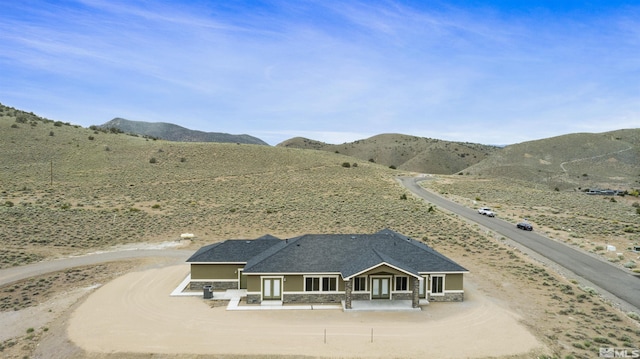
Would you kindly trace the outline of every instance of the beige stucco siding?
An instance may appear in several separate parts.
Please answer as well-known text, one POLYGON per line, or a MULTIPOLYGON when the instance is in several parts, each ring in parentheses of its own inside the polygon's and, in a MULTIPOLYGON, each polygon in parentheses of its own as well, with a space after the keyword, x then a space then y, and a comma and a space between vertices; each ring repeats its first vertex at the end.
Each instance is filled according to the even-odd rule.
POLYGON ((247 275, 247 291, 250 292, 260 292, 261 290, 261 285, 260 276, 254 275, 247 275))
POLYGON ((463 274, 461 273, 457 273, 455 274, 447 274, 445 280, 445 290, 463 290, 463 274))
POLYGON ((404 272, 402 272, 386 265, 382 265, 364 273, 358 275, 358 276, 373 275, 381 275, 388 274, 405 276, 408 275, 404 272))
POLYGON ((285 281, 283 286, 283 290, 286 292, 299 292, 304 291, 304 277, 301 275, 285 275, 284 278, 285 281))
POLYGON ((191 280, 220 280, 222 279, 227 280, 234 279, 238 280, 238 269, 245 267, 243 264, 191 264, 191 280))

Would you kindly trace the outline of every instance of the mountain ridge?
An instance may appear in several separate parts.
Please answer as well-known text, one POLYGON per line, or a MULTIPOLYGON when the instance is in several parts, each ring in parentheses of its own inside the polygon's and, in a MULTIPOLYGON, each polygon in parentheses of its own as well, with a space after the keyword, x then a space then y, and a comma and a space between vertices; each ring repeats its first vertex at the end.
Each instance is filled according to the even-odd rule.
POLYGON ((164 122, 156 122, 134 121, 118 117, 96 127, 107 129, 115 128, 123 132, 130 133, 177 142, 206 142, 233 143, 252 144, 269 146, 266 142, 256 137, 245 134, 238 135, 218 132, 207 132, 196 130, 192 130, 175 124, 164 122))

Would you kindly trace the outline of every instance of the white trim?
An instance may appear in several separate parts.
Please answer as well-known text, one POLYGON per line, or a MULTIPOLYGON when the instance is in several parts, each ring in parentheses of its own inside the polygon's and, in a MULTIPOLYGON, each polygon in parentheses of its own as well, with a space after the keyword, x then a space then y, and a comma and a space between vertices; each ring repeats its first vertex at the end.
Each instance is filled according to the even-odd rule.
POLYGON ((393 278, 393 284, 391 290, 393 292, 400 293, 409 292, 413 292, 409 290, 409 289, 411 282, 410 280, 409 282, 409 277, 404 275, 394 275, 393 278), (401 290, 396 290, 396 282, 398 278, 407 278, 407 282, 406 285, 407 289, 401 290))
POLYGON ((403 269, 397 267, 386 262, 381 262, 378 264, 370 267, 362 271, 356 273, 350 276, 344 278, 344 280, 347 280, 357 276, 360 276, 361 274, 384 265, 386 265, 392 268, 408 275, 415 278, 419 278, 420 274, 417 275, 409 272, 403 269))
MULTIPOLYGON (((393 299, 392 293, 392 289, 393 275, 388 275, 384 274, 386 275, 369 275, 369 281, 372 282, 374 278, 388 278, 389 280, 389 289, 388 287, 389 293, 389 299, 393 299)), ((370 282, 369 299, 370 300, 375 300, 372 298, 373 294, 373 286, 370 282)))
POLYGON ((419 274, 424 275, 428 275, 432 274, 436 275, 443 274, 464 274, 471 273, 468 271, 445 271, 443 272, 419 272, 419 274))
POLYGON ((445 294, 445 290, 446 274, 433 274, 429 276, 429 294, 432 296, 444 296, 445 294), (432 290, 432 281, 434 277, 441 278, 442 278, 442 292, 438 293, 433 293, 432 290))
MULTIPOLYGON (((260 279, 261 288, 260 293, 260 302, 265 301, 264 296, 264 287, 263 289, 265 279, 279 279, 280 281, 280 300, 282 300, 284 284, 284 276, 261 276, 260 279)), ((273 299, 267 299, 270 300, 275 300, 273 299)))
POLYGON ((303 275, 303 291, 306 293, 337 293, 339 290, 339 285, 338 278, 339 280, 339 275, 317 275, 309 274, 307 275, 303 275), (333 291, 331 290, 326 291, 322 290, 322 279, 325 278, 334 278, 336 281, 335 285, 337 289, 333 291), (319 278, 319 286, 320 290, 316 291, 311 290, 309 291, 306 290, 306 279, 309 278, 319 278))
POLYGON ((339 272, 317 272, 319 273, 311 272, 303 272, 305 273, 297 272, 249 272, 244 275, 250 275, 273 276, 285 276, 283 275, 297 276, 341 276, 339 272))
POLYGON ((244 270, 244 268, 238 268, 237 272, 238 276, 237 283, 238 281, 237 289, 241 289, 241 281, 242 273, 244 270))
MULTIPOLYGON (((302 291, 285 291, 287 292, 283 292, 283 294, 292 295, 299 295, 318 294, 346 294, 346 292, 344 291, 323 291, 325 292, 315 291, 308 292, 302 291)), ((356 292, 359 293, 364 293, 362 292, 356 292)))
POLYGON ((362 293, 369 292, 369 276, 357 276, 352 278, 351 277, 352 283, 352 293, 362 293), (363 290, 355 290, 354 286, 356 277, 357 278, 364 278, 365 280, 365 289, 363 290))

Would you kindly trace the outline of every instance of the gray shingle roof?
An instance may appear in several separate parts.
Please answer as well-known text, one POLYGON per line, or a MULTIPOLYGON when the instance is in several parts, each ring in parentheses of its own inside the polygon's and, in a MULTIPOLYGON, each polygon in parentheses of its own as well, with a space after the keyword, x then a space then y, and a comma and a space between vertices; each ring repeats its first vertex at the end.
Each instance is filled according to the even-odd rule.
POLYGON ((238 263, 245 263, 254 257, 264 252, 271 247, 284 241, 270 235, 266 235, 254 240, 228 240, 202 247, 187 260, 187 262, 215 262, 238 263))
POLYGON ((386 263, 416 276, 419 272, 467 272, 466 269, 424 244, 387 229, 373 234, 310 234, 280 242, 248 260, 244 270, 244 274, 259 273, 340 273, 345 278, 381 264, 386 263))

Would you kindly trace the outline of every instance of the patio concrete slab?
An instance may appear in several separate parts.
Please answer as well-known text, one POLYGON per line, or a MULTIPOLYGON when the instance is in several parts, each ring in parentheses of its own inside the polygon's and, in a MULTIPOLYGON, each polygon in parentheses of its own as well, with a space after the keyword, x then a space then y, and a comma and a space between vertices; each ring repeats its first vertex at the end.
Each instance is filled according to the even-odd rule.
POLYGON ((344 302, 342 302, 343 307, 345 311, 420 311, 423 309, 421 307, 415 308, 412 307, 412 300, 368 300, 366 301, 352 301, 351 309, 344 308, 344 302))

